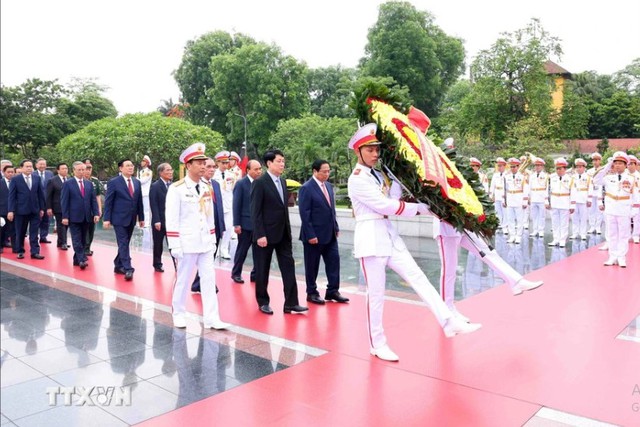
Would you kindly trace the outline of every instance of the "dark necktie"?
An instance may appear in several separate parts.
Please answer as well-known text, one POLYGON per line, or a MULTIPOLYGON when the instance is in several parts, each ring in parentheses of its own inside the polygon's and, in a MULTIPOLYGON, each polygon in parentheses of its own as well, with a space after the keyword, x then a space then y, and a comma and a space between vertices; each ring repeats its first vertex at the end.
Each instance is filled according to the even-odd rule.
POLYGON ((200 194, 200 191, 199 182, 195 187, 197 194, 200 194))
POLYGON ((128 189, 131 196, 132 197, 133 197, 134 191, 130 178, 127 179, 128 183, 128 189))
POLYGON ((618 181, 621 181, 621 174, 618 174, 618 181))
POLYGON ((539 178, 539 171, 537 174, 537 178, 539 178))
POLYGON ((166 182, 166 187, 168 190, 171 184, 171 181, 167 181, 169 182, 166 182))
POLYGON ((225 172, 223 171, 221 172, 222 176, 223 181, 225 178, 225 172))
POLYGON ((372 168, 371 171, 371 173, 376 180, 377 181, 381 184, 381 181, 379 177, 378 177, 376 172, 375 169, 372 168))

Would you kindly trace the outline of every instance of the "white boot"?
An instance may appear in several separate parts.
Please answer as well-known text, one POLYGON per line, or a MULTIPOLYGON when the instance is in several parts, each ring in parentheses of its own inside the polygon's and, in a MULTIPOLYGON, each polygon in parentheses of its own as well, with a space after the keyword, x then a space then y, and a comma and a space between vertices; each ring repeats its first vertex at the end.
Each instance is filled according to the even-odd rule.
POLYGON ((446 337, 449 338, 453 337, 458 334, 465 334, 473 332, 481 328, 482 326, 481 324, 467 323, 461 320, 455 316, 451 316, 447 321, 443 328, 443 331, 446 337))
POLYGON ((386 361, 390 361, 394 362, 399 361, 399 357, 390 349, 388 345, 385 345, 379 348, 375 349, 370 349, 370 353, 375 356, 381 359, 386 361))
POLYGON ((617 263, 617 260, 615 258, 611 257, 609 257, 609 258, 604 264, 604 266, 611 266, 617 263))
POLYGON ((522 278, 513 286, 512 291, 514 295, 520 295, 523 291, 527 291, 535 289, 542 285, 543 285, 543 281, 539 281, 533 282, 522 278))
POLYGON ((456 307, 454 305, 453 307, 449 307, 453 314, 459 319, 465 322, 466 323, 470 323, 470 319, 458 311, 456 307))
POLYGON ((626 268, 626 261, 625 257, 619 257, 617 261, 619 266, 623 268, 626 268))
POLYGON ((205 323, 204 326, 205 329, 214 329, 219 330, 228 329, 231 325, 222 321, 218 319, 219 320, 213 321, 210 323, 205 323))
POLYGON ((609 249, 609 245, 608 242, 606 242, 598 248, 598 250, 603 251, 605 251, 609 249))

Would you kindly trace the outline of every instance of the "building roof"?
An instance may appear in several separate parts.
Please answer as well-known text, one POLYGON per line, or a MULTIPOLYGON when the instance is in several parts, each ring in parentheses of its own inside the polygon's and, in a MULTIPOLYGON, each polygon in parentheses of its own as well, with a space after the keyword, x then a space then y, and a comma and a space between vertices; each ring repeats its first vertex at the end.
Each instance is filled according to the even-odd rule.
MULTIPOLYGON (((565 140, 564 143, 570 152, 576 151, 583 153, 592 153, 597 151, 597 146, 603 139, 579 139, 577 140, 565 140)), ((608 141, 610 149, 614 151, 623 151, 640 148, 640 138, 621 138, 617 139, 609 139, 608 141)))
POLYGON ((569 77, 571 76, 571 73, 567 70, 555 63, 549 60, 544 63, 544 68, 547 73, 547 74, 556 75, 565 75, 569 77))

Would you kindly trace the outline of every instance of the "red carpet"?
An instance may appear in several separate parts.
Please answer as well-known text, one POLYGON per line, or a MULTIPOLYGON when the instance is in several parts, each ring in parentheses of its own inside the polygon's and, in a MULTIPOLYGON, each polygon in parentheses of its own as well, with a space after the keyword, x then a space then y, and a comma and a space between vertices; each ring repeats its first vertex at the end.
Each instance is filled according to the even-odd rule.
MULTIPOLYGON (((631 245, 627 269, 601 266, 607 254, 593 248, 536 271, 527 278, 546 280, 543 288, 515 297, 503 285, 458 303, 458 309, 484 327, 472 335, 446 339, 427 308, 388 300, 385 306, 385 326, 390 345, 400 357, 400 363, 381 362, 368 354, 363 296, 351 295, 350 305, 311 306, 308 315, 285 315, 281 311, 283 300, 281 282, 272 279, 270 290, 275 316, 266 316, 258 312, 251 284, 238 285, 230 282, 228 270, 217 271, 223 321, 327 350, 328 354, 151 420, 144 425, 196 425, 203 420, 220 425, 398 425, 523 425, 541 406, 620 425, 640 425, 640 413, 632 410, 634 388, 640 382, 640 344, 614 338, 640 313, 640 245, 631 245)), ((85 272, 71 266, 71 251, 66 253, 44 246, 45 261, 25 259, 25 263, 169 305, 173 276, 172 267, 163 274, 153 272, 150 255, 134 254, 135 279, 130 283, 112 273, 115 248, 96 245, 90 267, 85 272)), ((193 312, 200 312, 199 296, 191 296, 188 305, 193 312)), ((302 282, 298 287, 304 296, 302 282)))

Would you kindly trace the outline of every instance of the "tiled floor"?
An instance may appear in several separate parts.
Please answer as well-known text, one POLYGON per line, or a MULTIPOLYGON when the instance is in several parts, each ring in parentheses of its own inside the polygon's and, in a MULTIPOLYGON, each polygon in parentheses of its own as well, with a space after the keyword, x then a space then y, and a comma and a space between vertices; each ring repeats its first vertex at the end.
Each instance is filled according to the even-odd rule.
MULTIPOLYGON (((186 331, 171 328, 170 308, 150 301, 125 296, 111 290, 83 284, 72 279, 25 270, 8 263, 3 263, 0 278, 2 364, 1 387, 2 425, 36 426, 47 425, 133 425, 323 355, 326 351, 237 326, 226 332, 202 331, 197 314, 191 317, 186 331), (76 405, 77 395, 71 405, 65 405, 61 394, 51 406, 47 392, 52 387, 124 387, 132 392, 132 405, 76 405)), ((501 233, 495 239, 496 250, 518 271, 525 274, 600 243, 603 239, 598 235, 589 236, 589 241, 571 241, 566 248, 550 248, 545 244, 550 238, 523 239, 522 245, 509 245, 501 233)), ((502 281, 477 259, 461 251, 457 273, 456 299, 461 300, 499 285, 502 281)), ((433 284, 438 283, 439 263, 437 247, 433 239, 409 239, 405 241, 433 284)), ((340 236, 342 286, 349 292, 362 292, 362 287, 357 264, 352 257, 352 235, 346 231, 340 236)), ((391 272, 388 277, 388 297, 408 301, 417 299, 413 291, 391 272)), ((135 251, 149 252, 150 239, 146 230, 135 230, 135 251)), ((618 338, 640 342, 639 317, 622 332, 618 338)), ((302 278, 304 273, 301 244, 294 241, 297 274, 302 278)), ((103 244, 114 243, 111 230, 98 230, 96 237, 103 244)), ((557 419, 543 412, 537 425, 563 425, 543 423, 557 419)), ((218 260, 217 268, 231 270, 231 261, 218 260)), ((326 283, 322 272, 319 284, 326 283)), ((244 268, 251 268, 249 258, 244 268)))

